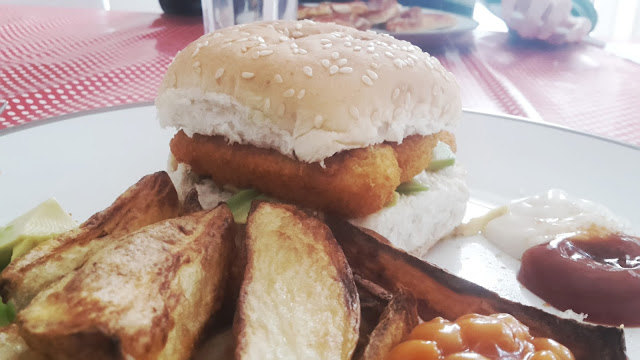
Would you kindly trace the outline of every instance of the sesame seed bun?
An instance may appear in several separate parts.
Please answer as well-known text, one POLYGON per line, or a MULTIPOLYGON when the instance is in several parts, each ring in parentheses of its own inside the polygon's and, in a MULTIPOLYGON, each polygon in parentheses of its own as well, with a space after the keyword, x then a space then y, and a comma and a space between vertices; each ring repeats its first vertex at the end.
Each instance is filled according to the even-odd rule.
POLYGON ((278 150, 281 154, 306 162, 319 162, 341 151, 386 142, 400 142, 409 135, 427 135, 454 129, 461 113, 459 88, 452 75, 443 68, 438 61, 410 43, 372 32, 365 32, 338 25, 303 20, 298 22, 256 23, 228 28, 203 36, 180 52, 169 67, 158 94, 156 104, 161 125, 180 128, 188 134, 221 135, 233 142, 278 150))

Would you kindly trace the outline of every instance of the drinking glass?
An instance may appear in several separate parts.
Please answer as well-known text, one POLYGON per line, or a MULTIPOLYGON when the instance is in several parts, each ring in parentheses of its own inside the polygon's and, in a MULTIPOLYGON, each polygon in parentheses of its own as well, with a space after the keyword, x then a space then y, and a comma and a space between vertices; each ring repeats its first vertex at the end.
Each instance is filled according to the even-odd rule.
POLYGON ((297 15, 297 0, 201 0, 204 26, 206 33, 237 24, 243 24, 255 21, 272 20, 295 20, 297 15))

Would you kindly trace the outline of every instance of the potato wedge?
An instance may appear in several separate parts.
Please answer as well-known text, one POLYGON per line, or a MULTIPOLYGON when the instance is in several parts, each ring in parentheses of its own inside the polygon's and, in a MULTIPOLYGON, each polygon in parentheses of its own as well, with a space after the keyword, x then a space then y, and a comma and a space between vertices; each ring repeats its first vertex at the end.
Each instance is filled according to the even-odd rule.
POLYGON ((456 276, 410 255, 378 241, 370 235, 343 220, 335 218, 326 218, 327 223, 341 247, 354 272, 392 292, 401 286, 412 292, 418 301, 419 314, 422 319, 429 320, 436 316, 441 316, 447 319, 454 320, 460 316, 469 313, 476 313, 486 315, 497 313, 509 313, 530 328, 531 335, 551 338, 567 346, 573 353, 577 360, 587 360, 597 358, 601 360, 626 360, 624 334, 622 329, 602 326, 591 325, 557 317, 536 308, 509 301, 486 289, 456 276))
POLYGON ((18 314, 17 319, 21 334, 30 348, 39 353, 50 354, 62 359, 169 359, 176 360, 189 358, 206 322, 222 302, 235 226, 232 215, 225 204, 212 210, 156 223, 112 242, 93 256, 81 267, 37 295, 29 305, 18 314))
POLYGON ((381 316, 378 324, 371 333, 368 338, 369 339, 359 360, 384 360, 394 346, 407 339, 408 335, 419 322, 416 298, 409 292, 402 291, 393 296, 381 316))
POLYGON ((180 206, 175 188, 166 172, 159 172, 144 177, 117 198, 113 204, 106 209, 92 216, 78 228, 41 244, 12 263, 0 273, 0 294, 5 301, 13 300, 18 310, 27 306, 38 293, 70 272, 78 268, 92 255, 114 240, 150 224, 179 215, 180 206))
POLYGON ((233 360, 235 351, 234 340, 231 326, 228 328, 215 334, 214 334, 203 343, 197 350, 191 360, 233 360))
POLYGON ((292 206, 265 202, 254 202, 246 226, 247 265, 240 293, 234 325, 234 332, 236 340, 236 359, 350 359, 357 343, 360 312, 357 292, 351 271, 340 248, 324 223, 292 206))
POLYGON ((358 292, 361 312, 358 343, 354 352, 353 359, 359 359, 368 343, 369 336, 378 324, 382 314, 392 297, 390 293, 373 283, 360 277, 354 273, 354 278, 358 292))
POLYGON ((24 340, 20 335, 17 325, 13 324, 11 325, 0 328, 0 360, 38 360, 45 359, 45 357, 36 353, 29 349, 24 340))

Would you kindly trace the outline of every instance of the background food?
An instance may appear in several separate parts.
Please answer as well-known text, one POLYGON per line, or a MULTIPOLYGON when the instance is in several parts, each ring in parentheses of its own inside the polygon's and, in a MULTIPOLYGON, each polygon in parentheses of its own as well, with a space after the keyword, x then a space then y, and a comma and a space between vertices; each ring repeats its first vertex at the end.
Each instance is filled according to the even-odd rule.
POLYGON ((372 28, 383 29, 393 32, 418 32, 449 28, 458 24, 455 15, 437 12, 425 12, 421 7, 414 7, 406 8, 398 4, 396 0, 372 0, 367 2, 357 1, 343 3, 322 2, 318 4, 303 4, 298 7, 298 19, 308 19, 321 22, 334 22, 341 25, 350 26, 362 30, 367 30, 372 28))

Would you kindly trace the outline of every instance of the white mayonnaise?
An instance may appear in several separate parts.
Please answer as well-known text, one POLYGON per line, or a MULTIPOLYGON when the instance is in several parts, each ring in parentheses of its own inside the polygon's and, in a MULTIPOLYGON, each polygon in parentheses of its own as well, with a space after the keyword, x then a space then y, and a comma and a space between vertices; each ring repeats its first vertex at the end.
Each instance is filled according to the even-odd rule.
POLYGON ((503 251, 515 258, 520 259, 526 250, 537 245, 547 243, 562 234, 578 234, 586 231, 593 226, 610 230, 628 232, 629 228, 610 211, 602 205, 582 199, 572 199, 562 190, 553 189, 540 194, 518 200, 508 205, 506 213, 493 219, 487 223, 482 231, 483 235, 503 251))

